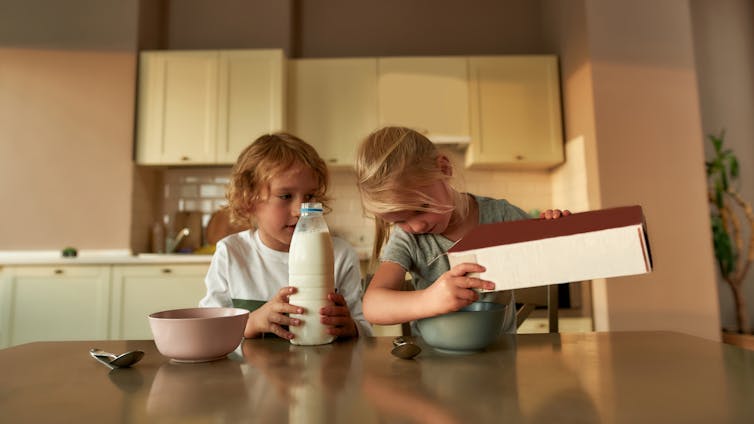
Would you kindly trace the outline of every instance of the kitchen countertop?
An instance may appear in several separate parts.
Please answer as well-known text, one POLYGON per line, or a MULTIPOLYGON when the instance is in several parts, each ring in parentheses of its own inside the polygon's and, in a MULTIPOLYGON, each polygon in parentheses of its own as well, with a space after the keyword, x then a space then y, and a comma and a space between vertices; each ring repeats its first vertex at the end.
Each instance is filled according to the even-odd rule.
POLYGON ((80 251, 77 257, 62 257, 60 251, 0 251, 0 266, 17 265, 51 265, 55 266, 74 265, 81 265, 146 264, 177 263, 186 263, 207 264, 211 261, 212 255, 186 254, 145 254, 133 255, 130 250, 106 250, 80 251))
POLYGON ((324 346, 295 346, 279 338, 244 340, 237 350, 222 360, 196 364, 175 363, 160 355, 151 340, 37 342, 0 350, 0 410, 6 422, 238 422, 341 423, 418 422, 437 423, 496 422, 517 423, 548 422, 754 423, 754 352, 692 336, 668 332, 590 333, 505 335, 485 351, 467 355, 439 353, 422 344, 423 352, 412 361, 391 357, 392 338, 382 337, 340 341, 324 346), (138 348, 146 352, 144 359, 132 368, 111 371, 88 356, 88 349, 94 347, 118 353, 138 348))
MULTIPOLYGON (((135 255, 128 249, 117 249, 115 250, 80 250, 77 257, 62 257, 60 251, 0 251, 0 266, 21 265, 51 265, 55 266, 76 265, 142 264, 185 263, 210 264, 212 254, 164 254, 144 253, 135 255)), ((370 248, 356 247, 356 251, 360 261, 365 261, 369 260, 371 252, 370 248)))

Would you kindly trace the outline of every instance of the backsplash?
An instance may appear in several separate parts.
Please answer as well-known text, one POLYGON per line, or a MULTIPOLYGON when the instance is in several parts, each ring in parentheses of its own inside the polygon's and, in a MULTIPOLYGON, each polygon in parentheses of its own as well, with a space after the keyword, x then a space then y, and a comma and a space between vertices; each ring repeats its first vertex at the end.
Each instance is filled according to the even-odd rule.
MULTIPOLYGON (((457 169, 456 185, 460 190, 495 198, 503 198, 527 211, 551 208, 553 199, 551 173, 539 171, 470 171, 462 168, 463 158, 459 152, 448 152, 457 169)), ((170 168, 163 171, 163 216, 170 216, 170 224, 177 211, 201 211, 204 228, 212 213, 226 204, 225 195, 225 188, 229 180, 230 167, 224 168, 170 168)), ((348 241, 357 248, 370 250, 373 240, 373 225, 371 220, 363 216, 358 191, 355 184, 355 174, 352 170, 336 169, 331 172, 331 186, 330 191, 332 212, 325 217, 332 232, 348 241)), ((563 209, 569 205, 557 205, 563 209)), ((175 231, 169 224, 169 230, 175 231)))
POLYGON ((163 214, 167 221, 168 232, 174 232, 178 230, 172 226, 176 212, 202 212, 202 225, 205 229, 212 213, 226 205, 225 192, 230 177, 230 168, 176 168, 165 170, 163 177, 163 187, 162 191, 163 203, 163 214))

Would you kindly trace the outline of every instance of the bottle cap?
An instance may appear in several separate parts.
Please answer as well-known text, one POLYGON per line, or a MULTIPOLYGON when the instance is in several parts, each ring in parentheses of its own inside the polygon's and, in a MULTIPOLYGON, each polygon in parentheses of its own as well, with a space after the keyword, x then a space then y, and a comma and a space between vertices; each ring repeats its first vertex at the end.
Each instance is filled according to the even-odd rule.
POLYGON ((321 212, 323 211, 322 204, 318 202, 315 202, 311 203, 302 203, 301 206, 301 212, 321 212))

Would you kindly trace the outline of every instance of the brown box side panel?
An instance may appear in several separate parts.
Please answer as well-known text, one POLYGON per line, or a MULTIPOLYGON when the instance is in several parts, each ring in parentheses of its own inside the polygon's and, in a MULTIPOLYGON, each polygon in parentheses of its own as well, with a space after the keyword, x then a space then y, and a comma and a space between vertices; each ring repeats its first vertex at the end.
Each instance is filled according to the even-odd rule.
POLYGON ((644 225, 644 219, 641 206, 635 205, 576 213, 555 220, 535 219, 502 222, 478 225, 447 252, 460 252, 473 249, 530 241, 602 230, 639 224, 644 225))

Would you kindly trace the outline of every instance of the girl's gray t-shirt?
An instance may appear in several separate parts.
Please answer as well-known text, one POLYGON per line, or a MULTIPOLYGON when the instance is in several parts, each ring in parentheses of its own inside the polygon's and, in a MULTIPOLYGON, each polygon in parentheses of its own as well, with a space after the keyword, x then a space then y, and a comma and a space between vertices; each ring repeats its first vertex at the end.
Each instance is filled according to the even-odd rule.
MULTIPOLYGON (((398 227, 394 226, 388 241, 381 253, 380 258, 381 262, 387 261, 399 264, 412 275, 412 282, 414 289, 425 289, 451 268, 445 253, 453 246, 454 242, 438 234, 409 234, 398 227)), ((528 219, 530 218, 523 210, 502 199, 495 199, 473 195, 479 207, 479 224, 528 219)), ((515 300, 511 297, 502 328, 507 332, 515 333, 515 300)), ((499 293, 499 299, 508 298, 499 293)))

